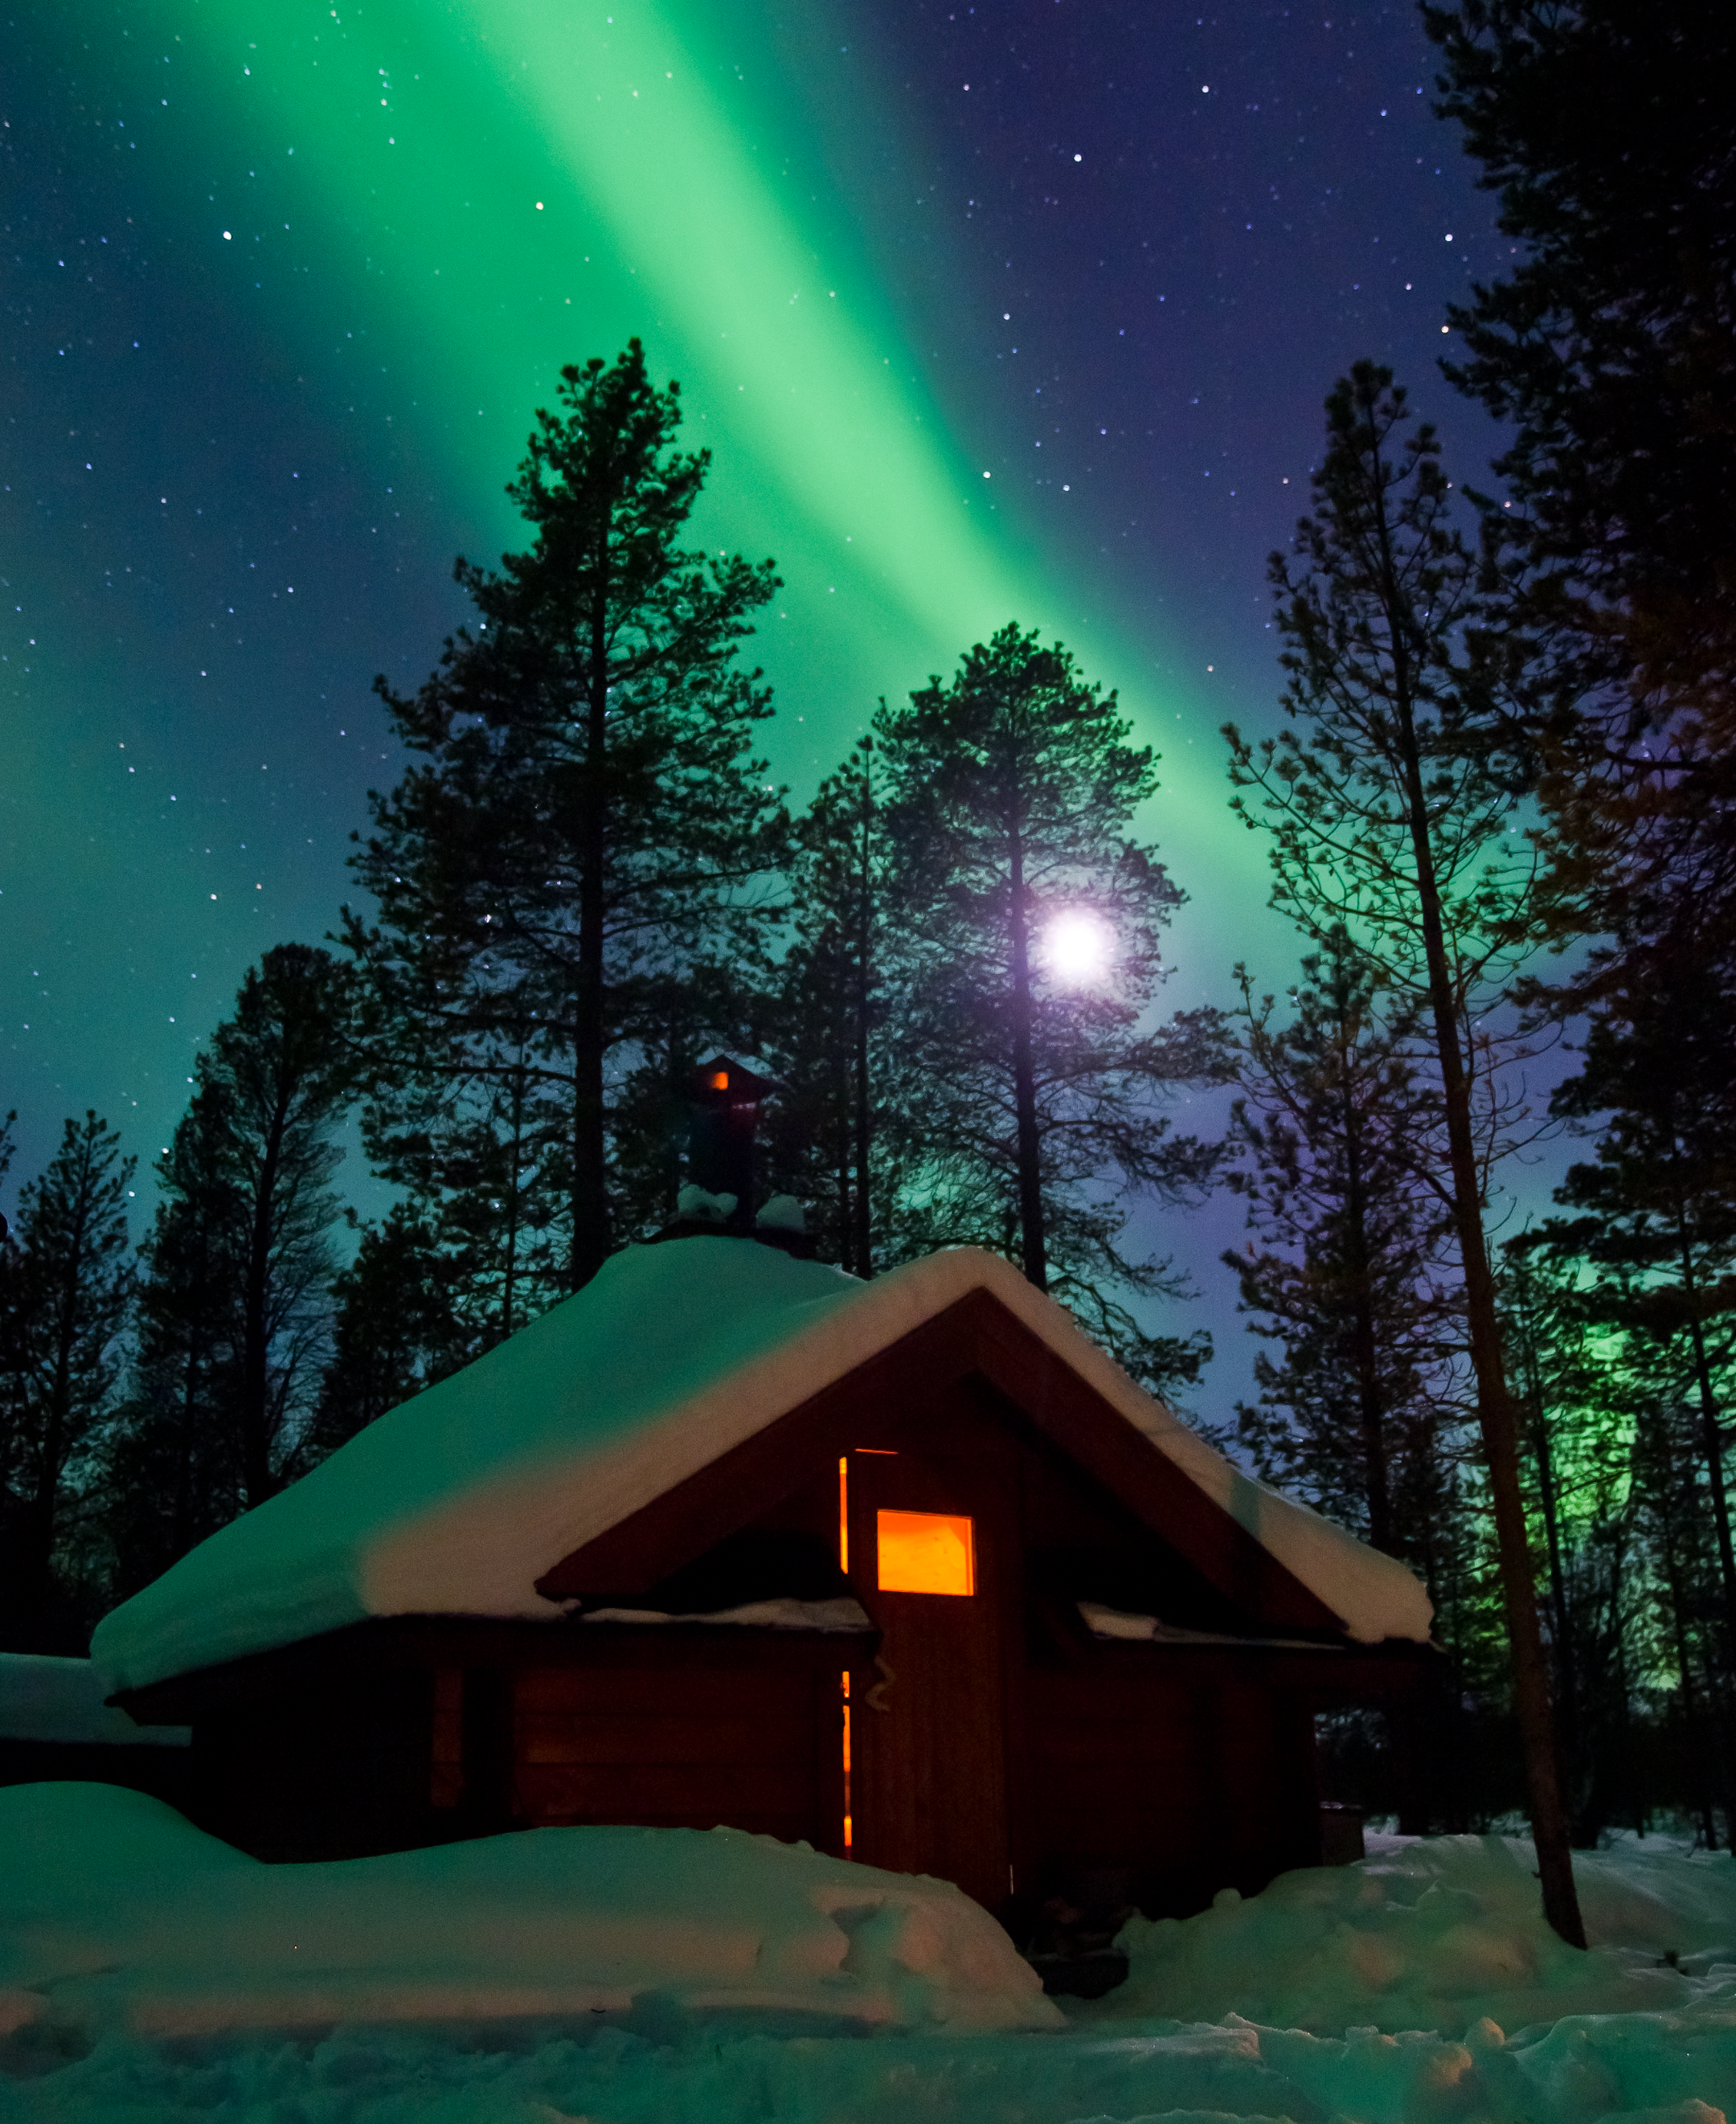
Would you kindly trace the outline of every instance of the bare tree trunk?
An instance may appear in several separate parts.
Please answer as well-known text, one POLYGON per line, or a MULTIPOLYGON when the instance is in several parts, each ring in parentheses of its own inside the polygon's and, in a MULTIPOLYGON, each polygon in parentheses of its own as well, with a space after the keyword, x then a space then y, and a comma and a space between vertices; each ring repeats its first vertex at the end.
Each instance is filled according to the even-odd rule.
POLYGON ((1698 1285, 1685 1214, 1678 1207, 1677 1226, 1684 1290, 1688 1301, 1690 1335, 1700 1409, 1702 1447, 1709 1478, 1724 1600, 1725 1618, 1733 1656, 1736 1656, 1736 1553, 1733 1553, 1732 1533, 1724 1464, 1724 1445, 1717 1400, 1711 1379, 1702 1325, 1697 1312, 1698 1285))
POLYGON ((522 1147, 525 1074, 524 1054, 521 1047, 512 1075, 510 1156, 508 1181, 508 1219, 503 1271, 501 1328, 502 1341, 510 1337, 514 1332, 519 1232, 521 1218, 522 1147))
POLYGON ((578 823, 580 888, 578 968, 575 998, 570 1285, 576 1291, 595 1276, 609 1253, 604 1088, 605 895, 608 750, 607 704, 609 667, 608 602, 612 586, 608 552, 609 512, 605 510, 593 596, 588 661, 585 765, 578 823))
POLYGON ((1353 1332, 1366 1496, 1371 1545, 1387 1553, 1395 1553, 1383 1407, 1380 1388, 1359 1123, 1354 1094, 1346 1078, 1343 1107, 1346 1154, 1346 1215, 1355 1295, 1353 1332))
POLYGON ((855 1011, 855 1051, 854 1058, 854 1189, 850 1250, 854 1254, 855 1274, 866 1279, 873 1275, 871 1172, 873 1130, 870 1022, 874 974, 874 907, 872 843, 873 811, 872 773, 868 751, 872 740, 863 740, 863 792, 860 865, 858 883, 860 923, 857 956, 858 987, 855 1011))
POLYGON ((1528 1285, 1521 1282, 1520 1303, 1524 1313, 1522 1370, 1525 1381, 1524 1404, 1538 1476, 1539 1497, 1550 1562, 1550 1595, 1556 1683, 1555 1703, 1562 1757, 1570 1770, 1579 1763, 1578 1711, 1578 1667, 1562 1554, 1559 1498, 1536 1340, 1536 1315, 1529 1303, 1528 1285))
POLYGON ((855 1254, 856 1198, 845 1115, 837 1116, 840 1128, 837 1158, 834 1179, 839 1205, 840 1232, 840 1266, 848 1274, 859 1274, 855 1254))
POLYGON ((1405 763, 1406 792, 1431 1003, 1447 1128, 1451 1209, 1463 1270, 1470 1355, 1496 1529, 1517 1715, 1545 1919, 1564 1942, 1582 1948, 1587 1944, 1574 1879, 1569 1829, 1560 1789, 1553 1714, 1536 1605, 1519 1472, 1517 1423, 1503 1370, 1495 1290, 1483 1224, 1482 1192, 1471 1118, 1470 1081, 1461 1046, 1461 1017, 1448 965, 1427 806, 1407 684, 1398 702, 1405 763))
POLYGON ((1029 934, 1024 900, 1023 848, 1015 833, 1012 843, 1009 872, 1013 966, 1013 1042, 1017 1144, 1017 1173, 1023 1267, 1026 1279, 1041 1290, 1047 1289, 1046 1238, 1041 1181, 1041 1141, 1035 1097, 1029 934))
POLYGON ((1550 1558, 1550 1591, 1558 1689, 1557 1707, 1563 1753, 1570 1768, 1578 1761, 1578 1679, 1577 1665, 1561 1552, 1559 1503, 1547 1421, 1543 1409, 1540 1382, 1534 1382, 1531 1396, 1533 1445, 1538 1468, 1540 1498, 1550 1558))
POLYGON ((1536 1605, 1521 1483, 1515 1412, 1503 1370, 1496 1294, 1483 1222, 1482 1187, 1471 1114, 1470 1083, 1462 1044, 1463 1014, 1447 957, 1440 892, 1414 717, 1414 681, 1407 630, 1412 618, 1392 558, 1388 515, 1377 486, 1375 513, 1393 665, 1393 693, 1428 993, 1447 1125, 1451 1210, 1463 1272, 1470 1350, 1496 1530, 1515 1697, 1545 1919, 1564 1942, 1583 1948, 1586 1942, 1574 1877, 1568 1826, 1561 1794, 1554 1719, 1536 1605))
POLYGON ((269 1366, 271 1342, 269 1313, 272 1244, 279 1174, 288 1104, 280 1088, 264 1139, 261 1163, 256 1180, 243 1290, 239 1421, 242 1486, 247 1509, 256 1509, 279 1488, 270 1464, 269 1366))

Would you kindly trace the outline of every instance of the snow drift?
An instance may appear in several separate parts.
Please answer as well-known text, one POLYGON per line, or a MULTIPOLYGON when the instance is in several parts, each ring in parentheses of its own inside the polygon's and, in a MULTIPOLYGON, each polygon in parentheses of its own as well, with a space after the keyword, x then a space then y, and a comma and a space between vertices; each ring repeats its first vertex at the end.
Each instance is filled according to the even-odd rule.
POLYGON ((113 1689, 131 1688, 376 1616, 429 1612, 553 1620, 561 1612, 534 1584, 555 1563, 972 1292, 987 1290, 1333 1610, 1357 1641, 1428 1638, 1432 1610, 1419 1582, 1401 1565, 1243 1474, 1141 1389, 1009 1263, 975 1248, 944 1251, 867 1283, 751 1243, 697 1239, 624 1250, 590 1283, 478 1361, 373 1423, 290 1488, 220 1530, 101 1623, 92 1652, 113 1689))
POLYGON ((1225 1889, 1212 1909, 1186 1920, 1133 1919, 1121 1938, 1132 1961, 1129 1981, 1090 2011, 1114 2018, 1218 2019, 1231 2011, 1259 2024, 1328 2033, 1361 2023, 1387 2033, 1423 2028, 1460 2033, 1480 2021, 1519 2029, 1574 2015, 1672 2012, 1714 2004, 1736 2010, 1736 1863, 1726 1853, 1694 1862, 1668 1849, 1574 1854, 1574 1868, 1591 1952, 1570 1949, 1544 1923, 1530 1841, 1468 1835, 1413 1840, 1349 1867, 1292 1871, 1249 1900, 1225 1889))
POLYGON ((550 1830, 346 1866, 266 1868, 213 1843, 156 1803, 105 1788, 37 1788, 0 1797, 0 1979, 16 2024, 0 2047, 0 2120, 15 2124, 1720 2124, 1736 2103, 1736 1862, 1632 1848, 1576 1858, 1593 1952, 1575 1956, 1542 1930, 1527 1846, 1485 1839, 1426 1840, 1352 1868, 1287 1875, 1263 1895, 1176 1924, 1132 1927, 1132 1983, 1061 2025, 985 1917, 950 1891, 725 1832, 550 1830))
POLYGON ((880 1872, 734 1830, 551 1828, 369 1858, 269 1867, 202 1833, 162 1802, 109 1785, 63 1783, 0 1789, 0 2036, 29 2028, 184 2037, 227 2030, 313 2029, 335 2023, 654 2017, 663 2025, 737 2013, 826 2026, 1034 2029, 1061 2018, 995 1921, 950 1883, 880 1872))

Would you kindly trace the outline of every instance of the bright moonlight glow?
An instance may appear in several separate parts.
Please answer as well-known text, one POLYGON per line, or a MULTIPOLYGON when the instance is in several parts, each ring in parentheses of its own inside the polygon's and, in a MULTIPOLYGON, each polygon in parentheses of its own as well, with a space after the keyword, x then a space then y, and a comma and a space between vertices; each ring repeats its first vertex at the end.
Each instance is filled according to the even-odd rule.
POLYGON ((1043 962, 1052 977, 1065 986, 1086 986, 1100 980, 1109 969, 1113 937, 1108 925, 1096 914, 1086 909, 1073 909, 1057 914, 1044 926, 1042 950, 1043 962))

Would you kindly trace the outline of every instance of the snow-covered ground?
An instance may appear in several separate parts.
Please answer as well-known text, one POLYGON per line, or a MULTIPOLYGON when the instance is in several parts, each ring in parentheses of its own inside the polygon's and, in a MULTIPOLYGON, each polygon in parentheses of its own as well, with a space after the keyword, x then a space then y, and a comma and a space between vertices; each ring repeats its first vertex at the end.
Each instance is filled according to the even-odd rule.
POLYGON ((1515 1839, 1390 1840, 1359 1867, 1299 1873, 1190 1920, 1131 1925, 1130 1983, 1101 2002, 1054 2010, 990 1920, 953 1891, 726 1831, 553 1830, 338 1865, 265 1868, 212 1841, 156 1802, 110 1787, 60 1785, 0 1790, 0 2124, 1069 2124, 1070 2119, 1295 2120, 1295 2124, 1708 2124, 1736 2104, 1736 1862, 1635 1841, 1577 1862, 1593 1951, 1576 1955, 1542 1927, 1527 1848, 1515 1839))

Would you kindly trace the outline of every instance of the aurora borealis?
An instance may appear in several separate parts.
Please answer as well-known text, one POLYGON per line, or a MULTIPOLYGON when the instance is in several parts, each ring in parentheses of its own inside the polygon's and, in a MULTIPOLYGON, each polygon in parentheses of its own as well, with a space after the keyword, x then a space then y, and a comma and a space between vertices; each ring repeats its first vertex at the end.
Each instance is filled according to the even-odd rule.
MULTIPOLYGON (((1224 996, 1237 956, 1281 986, 1295 955, 1263 902, 1263 851, 1228 815, 1219 722, 1267 723, 1278 691, 1262 566, 1301 505, 1324 390, 1359 354, 1391 361, 1470 474, 1495 439, 1435 374, 1445 300, 1495 260, 1491 216, 1451 133, 1428 114, 1430 55, 1409 6, 1184 7, 1060 0, 869 6, 832 0, 136 0, 70 9, 30 0, 10 19, 3 92, 7 357, 0 580, 0 1107, 20 1109, 20 1177, 45 1158, 65 1114, 95 1106, 149 1165, 181 1107, 191 1055, 259 950, 332 926, 366 787, 398 775, 371 677, 413 685, 463 613, 451 556, 491 561, 517 531, 502 489, 559 366, 642 337, 655 374, 681 379, 690 439, 716 454, 701 527, 708 542, 775 557, 786 584, 756 645, 780 704, 768 749, 797 799, 841 756, 879 695, 904 693, 1010 617, 1061 637, 1165 755, 1150 828, 1192 902, 1175 928, 1176 1003, 1224 996)), ((1164 1243, 1209 1264, 1228 1215, 1164 1243)))

